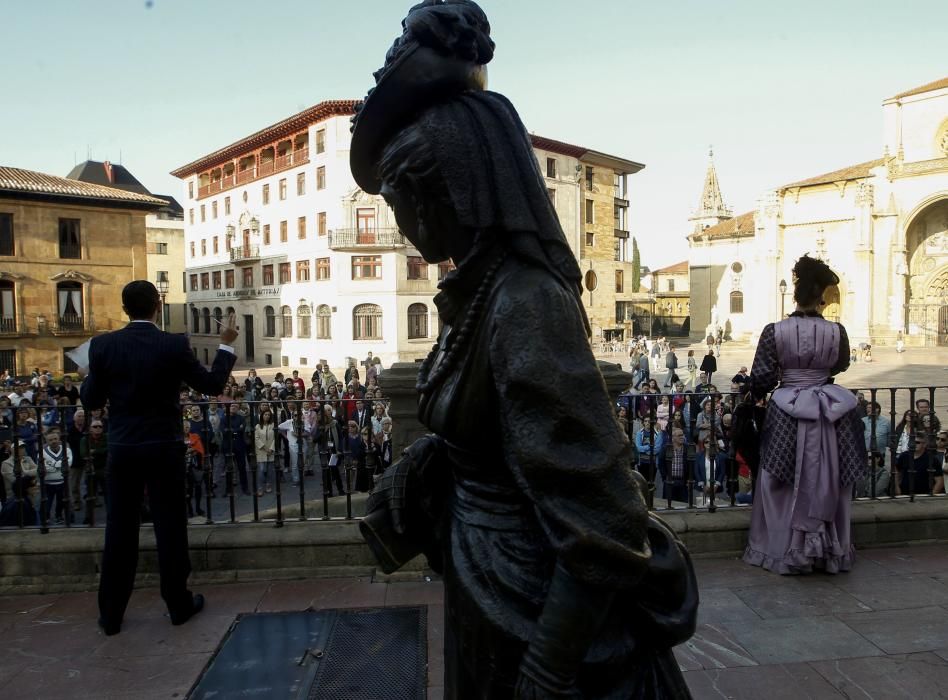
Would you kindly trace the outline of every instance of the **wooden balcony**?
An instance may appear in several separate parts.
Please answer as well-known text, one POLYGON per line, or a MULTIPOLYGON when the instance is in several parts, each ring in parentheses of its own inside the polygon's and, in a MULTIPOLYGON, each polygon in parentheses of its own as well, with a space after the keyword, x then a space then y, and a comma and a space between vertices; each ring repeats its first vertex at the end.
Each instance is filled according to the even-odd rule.
POLYGON ((228 175, 219 180, 211 182, 198 188, 198 200, 203 199, 210 196, 279 172, 308 163, 310 159, 308 146, 282 155, 270 161, 260 162, 255 166, 239 171, 234 175, 228 175))

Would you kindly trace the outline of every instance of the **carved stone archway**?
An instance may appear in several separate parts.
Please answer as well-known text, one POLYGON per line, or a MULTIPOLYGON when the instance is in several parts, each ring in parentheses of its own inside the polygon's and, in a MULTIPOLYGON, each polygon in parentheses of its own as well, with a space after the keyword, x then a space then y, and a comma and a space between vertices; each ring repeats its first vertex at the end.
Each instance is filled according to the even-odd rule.
POLYGON ((948 198, 942 198, 932 202, 914 214, 906 230, 906 239, 908 266, 908 280, 906 285, 905 330, 909 338, 918 338, 921 344, 928 346, 948 344, 948 328, 944 322, 942 307, 948 306, 948 198))

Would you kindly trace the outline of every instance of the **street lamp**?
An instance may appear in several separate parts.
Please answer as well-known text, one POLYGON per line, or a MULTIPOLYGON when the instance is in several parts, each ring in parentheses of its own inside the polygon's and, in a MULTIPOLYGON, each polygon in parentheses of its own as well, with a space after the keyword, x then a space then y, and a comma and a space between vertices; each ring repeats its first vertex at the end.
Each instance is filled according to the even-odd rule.
POLYGON ((160 295, 161 303, 160 311, 161 319, 161 329, 165 331, 165 299, 170 287, 167 271, 159 271, 157 276, 156 285, 160 295))
POLYGON ((648 294, 648 298, 650 305, 650 314, 649 327, 647 330, 647 337, 652 337, 655 321, 655 314, 654 312, 656 299, 654 291, 649 290, 648 294))
POLYGON ((781 279, 778 287, 781 297, 781 310, 780 317, 781 321, 784 317, 785 309, 785 296, 787 289, 787 284, 785 279, 781 279))

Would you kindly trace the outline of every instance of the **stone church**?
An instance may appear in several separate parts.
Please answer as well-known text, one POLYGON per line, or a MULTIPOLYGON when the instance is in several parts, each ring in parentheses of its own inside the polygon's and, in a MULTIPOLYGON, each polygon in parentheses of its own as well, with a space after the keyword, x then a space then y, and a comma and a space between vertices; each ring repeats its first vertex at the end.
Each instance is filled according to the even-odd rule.
POLYGON ((688 238, 692 332, 701 335, 708 326, 717 325, 733 339, 754 339, 766 323, 775 321, 794 308, 791 269, 796 258, 805 253, 822 258, 839 274, 840 284, 826 291, 824 317, 843 322, 853 343, 892 344, 901 330, 908 345, 948 345, 948 77, 889 97, 882 104, 884 139, 880 157, 776 188, 762 196, 756 209, 735 216, 725 205, 712 161, 709 165, 700 206, 691 219, 695 226, 688 238))

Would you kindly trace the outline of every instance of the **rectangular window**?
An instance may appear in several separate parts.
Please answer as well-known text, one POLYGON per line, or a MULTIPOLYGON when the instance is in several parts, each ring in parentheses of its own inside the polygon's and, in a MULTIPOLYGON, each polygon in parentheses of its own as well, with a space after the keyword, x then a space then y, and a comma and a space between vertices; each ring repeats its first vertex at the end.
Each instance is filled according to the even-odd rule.
POLYGON ((272 264, 267 265, 262 265, 262 284, 265 286, 270 286, 274 284, 274 268, 272 264))
POLYGON ((306 217, 304 216, 298 218, 298 239, 306 239, 306 217))
POLYGON ((304 260, 302 261, 297 261, 297 265, 296 278, 297 282, 308 282, 310 279, 310 265, 309 260, 304 260))
POLYGON ((268 205, 270 200, 270 189, 269 184, 263 184, 262 189, 262 201, 263 205, 268 205))
POLYGON ((80 223, 80 219, 67 219, 61 218, 59 221, 59 257, 67 259, 81 259, 81 244, 80 223))
POLYGON ((546 160, 546 176, 549 178, 556 178, 557 174, 557 162, 555 158, 549 158, 549 156, 546 160))
POLYGON ((235 286, 235 273, 234 269, 225 270, 225 289, 233 289, 235 286))
POLYGON ((324 128, 316 131, 315 136, 316 153, 319 154, 323 153, 325 150, 325 137, 326 133, 324 128))
POLYGON ((201 290, 210 290, 210 278, 209 273, 201 273, 200 277, 201 279, 201 290))
POLYGON ((595 238, 594 233, 590 232, 585 232, 585 246, 594 246, 595 242, 595 238))
POLYGON ((218 254, 219 252, 219 236, 214 236, 212 240, 212 250, 214 254, 218 254))
POLYGON ((202 239, 201 242, 201 257, 206 256, 207 252, 206 239, 202 239))
POLYGON ((189 278, 189 285, 191 291, 198 291, 198 274, 191 274, 189 278))
POLYGON ((556 206, 556 190, 553 188, 548 188, 547 191, 550 200, 554 207, 556 206))
POLYGON ((194 210, 192 207, 190 210, 189 208, 189 222, 192 226, 195 222, 195 219, 194 210))
POLYGON ((439 282, 443 280, 451 270, 455 269, 454 264, 450 261, 446 261, 444 262, 438 263, 438 280, 439 282))
POLYGON ((357 215, 357 243, 370 245, 376 242, 376 208, 358 208, 356 213, 357 215))
POLYGON ((232 247, 232 237, 228 235, 229 236, 225 236, 225 248, 228 253, 231 251, 232 247))
POLYGON ((206 221, 206 206, 202 204, 200 207, 200 218, 202 223, 206 221))
POLYGON ((625 175, 621 175, 618 173, 614 173, 614 197, 620 199, 625 199, 627 192, 627 180, 625 175))
POLYGON ((363 279, 381 279, 381 255, 369 255, 367 256, 352 256, 352 280, 363 279))
POLYGON ((254 280, 253 267, 243 267, 242 270, 242 288, 247 289, 253 288, 254 284, 254 280))
POLYGON ((291 265, 287 262, 279 263, 279 280, 280 284, 283 284, 291 282, 291 265))
POLYGON ((317 212, 317 232, 319 236, 325 236, 327 233, 327 223, 326 212, 317 212))
POLYGON ((331 271, 330 264, 330 258, 316 258, 316 280, 329 280, 331 271))
MULTIPOLYGON (((146 242, 146 253, 156 255, 168 255, 168 244, 163 242, 146 242)), ((0 222, 0 229, 2 229, 2 222, 0 222)), ((0 217, 2 217, 1 213, 0 217)))
POLYGON ((594 224, 594 201, 590 199, 585 199, 585 223, 590 224, 594 224))
POLYGON ((280 222, 280 243, 286 243, 288 239, 288 225, 286 220, 280 222))
POLYGON ((279 180, 279 198, 281 201, 286 199, 287 193, 287 183, 285 178, 279 180))
POLYGON ((265 354, 265 362, 268 366, 272 364, 272 354, 265 354))
POLYGON ((218 203, 216 200, 212 202, 212 218, 217 220, 218 216, 218 203))
POLYGON ((585 175, 586 191, 593 191, 594 176, 593 171, 593 166, 585 166, 585 175))
POLYGON ((189 181, 188 186, 188 195, 189 199, 193 199, 194 197, 194 183, 193 181, 189 181))
POLYGON ((231 215, 231 200, 229 196, 224 198, 224 212, 225 216, 231 215))
POLYGON ((297 173, 297 179, 296 183, 297 187, 297 196, 301 196, 305 194, 305 172, 297 173))
POLYGON ((0 213, 0 255, 7 256, 11 256, 15 255, 15 251, 13 225, 13 214, 5 213, 0 213))
POLYGON ((615 289, 616 293, 623 293, 624 289, 624 274, 623 270, 615 270, 615 289))
POLYGON ((189 243, 189 247, 190 257, 194 258, 196 254, 195 249, 195 243, 196 242, 192 241, 189 243))
POLYGON ((317 168, 316 173, 317 182, 316 184, 317 190, 321 190, 325 189, 326 185, 326 175, 325 166, 321 166, 317 168))
POLYGON ((672 292, 676 291, 675 290, 675 281, 672 277, 667 280, 667 291, 672 292))
POLYGON ((271 242, 270 224, 265 224, 263 227, 263 244, 268 246, 271 242))
POLYGON ((407 280, 428 280, 428 266, 423 257, 417 256, 407 256, 407 280))
POLYGON ((222 276, 221 271, 213 271, 212 274, 212 285, 214 290, 220 290, 222 287, 222 276))

